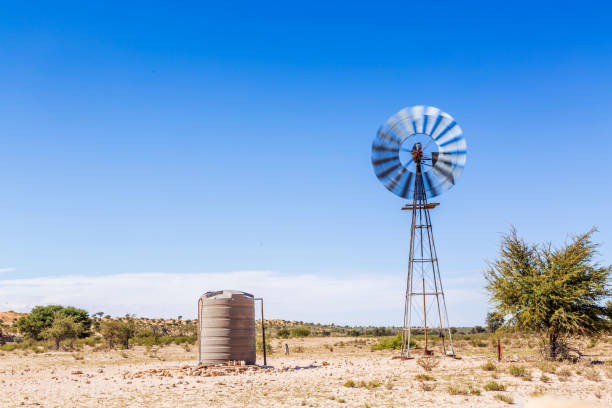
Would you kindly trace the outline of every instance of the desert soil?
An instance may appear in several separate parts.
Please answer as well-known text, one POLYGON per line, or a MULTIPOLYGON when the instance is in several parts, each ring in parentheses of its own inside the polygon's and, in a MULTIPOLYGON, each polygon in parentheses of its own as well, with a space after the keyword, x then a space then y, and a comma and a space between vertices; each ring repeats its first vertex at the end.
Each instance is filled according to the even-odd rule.
POLYGON ((547 372, 548 381, 542 381, 536 362, 523 361, 499 363, 495 372, 482 370, 481 365, 491 359, 491 354, 466 353, 461 360, 441 358, 438 366, 426 373, 414 360, 402 361, 392 358, 395 353, 390 351, 371 351, 370 346, 375 340, 355 342, 354 338, 332 338, 272 340, 273 351, 267 364, 275 368, 222 376, 191 376, 179 367, 196 366, 197 360, 196 348, 173 346, 150 350, 140 347, 125 351, 96 351, 35 353, 22 351, 0 352, 0 407, 34 406, 41 407, 207 407, 291 407, 296 406, 319 407, 497 407, 508 406, 507 402, 496 399, 496 395, 505 395, 521 406, 537 396, 543 395, 592 403, 596 406, 612 406, 611 365, 568 365, 573 373, 566 378, 547 372), (507 371, 510 364, 528 366, 531 380, 513 376, 507 371), (506 385, 506 391, 486 391, 483 386, 491 380, 506 385), (472 389, 480 391, 480 395, 451 395, 453 389, 462 392, 472 389), (431 375, 435 380, 419 381, 414 377, 419 374, 431 375), (284 343, 289 343, 290 355, 284 355, 284 343), (584 377, 587 371, 591 380, 584 377))

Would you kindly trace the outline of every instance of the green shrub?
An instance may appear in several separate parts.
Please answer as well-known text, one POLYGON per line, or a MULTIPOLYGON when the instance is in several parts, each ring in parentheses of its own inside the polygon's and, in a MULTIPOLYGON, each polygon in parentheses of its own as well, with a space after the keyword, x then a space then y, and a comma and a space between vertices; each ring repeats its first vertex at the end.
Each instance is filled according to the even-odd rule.
POLYGON ((290 334, 291 334, 289 330, 285 328, 282 328, 277 331, 277 337, 280 338, 285 338, 283 339, 289 338, 290 334))
POLYGON ((310 335, 310 331, 307 327, 299 326, 301 327, 296 327, 292 329, 291 330, 291 336, 294 337, 300 338, 307 337, 310 335))
MULTIPOLYGON (((393 337, 388 337, 379 339, 377 344, 372 346, 372 350, 377 350, 392 349, 396 350, 401 349, 402 345, 402 337, 401 333, 393 337)), ((410 347, 415 349, 419 347, 417 343, 412 337, 410 340, 410 347)))

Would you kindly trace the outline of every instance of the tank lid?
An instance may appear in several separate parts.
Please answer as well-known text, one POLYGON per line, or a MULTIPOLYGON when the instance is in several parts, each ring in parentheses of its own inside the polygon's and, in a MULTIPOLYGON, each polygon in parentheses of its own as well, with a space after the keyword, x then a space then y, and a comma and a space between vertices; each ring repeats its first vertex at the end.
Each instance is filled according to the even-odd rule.
POLYGON ((242 295, 244 296, 253 298, 254 296, 252 294, 240 291, 232 290, 221 290, 219 291, 210 291, 205 293, 200 297, 205 298, 211 298, 215 299, 220 298, 230 298, 234 295, 242 295))

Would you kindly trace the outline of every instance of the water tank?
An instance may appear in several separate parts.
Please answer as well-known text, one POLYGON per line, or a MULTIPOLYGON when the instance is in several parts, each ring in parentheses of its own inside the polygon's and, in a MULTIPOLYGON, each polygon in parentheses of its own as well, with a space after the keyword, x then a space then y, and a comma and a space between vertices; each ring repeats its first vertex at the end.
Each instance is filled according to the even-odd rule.
POLYGON ((230 290, 224 290, 204 293, 200 298, 198 305, 199 339, 199 360, 201 364, 208 365, 218 364, 229 361, 243 361, 247 364, 255 364, 256 356, 254 298, 252 294, 230 290))

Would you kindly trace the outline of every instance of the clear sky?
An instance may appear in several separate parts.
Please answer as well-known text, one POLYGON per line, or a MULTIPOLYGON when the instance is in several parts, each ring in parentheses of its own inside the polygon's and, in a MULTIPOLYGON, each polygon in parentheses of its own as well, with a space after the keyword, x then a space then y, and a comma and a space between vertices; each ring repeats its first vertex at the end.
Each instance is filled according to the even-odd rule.
POLYGON ((467 165, 456 186, 439 198, 433 218, 442 275, 448 292, 451 325, 482 324, 487 308, 482 271, 496 255, 500 236, 513 224, 527 240, 563 243, 569 235, 597 226, 603 264, 612 262, 612 177, 612 8, 608 2, 508 2, 410 2, 360 4, 355 2, 237 3, 75 2, 3 3, 0 23, 0 309, 28 310, 35 304, 60 302, 113 314, 137 313, 142 316, 193 316, 197 297, 203 291, 227 288, 251 291, 270 299, 268 316, 322 322, 400 325, 409 238, 409 215, 400 211, 402 200, 388 192, 373 175, 369 150, 378 126, 402 107, 431 104, 451 114, 461 126, 468 144, 467 165))

